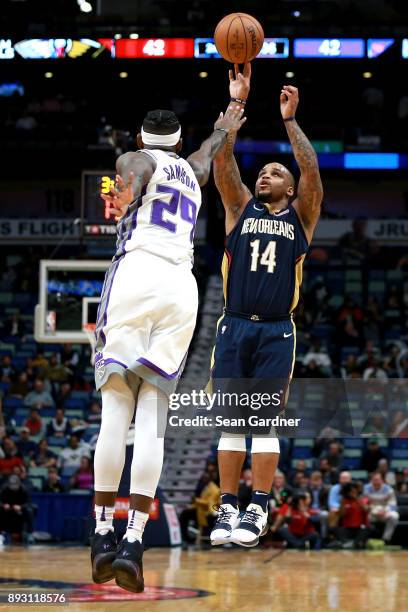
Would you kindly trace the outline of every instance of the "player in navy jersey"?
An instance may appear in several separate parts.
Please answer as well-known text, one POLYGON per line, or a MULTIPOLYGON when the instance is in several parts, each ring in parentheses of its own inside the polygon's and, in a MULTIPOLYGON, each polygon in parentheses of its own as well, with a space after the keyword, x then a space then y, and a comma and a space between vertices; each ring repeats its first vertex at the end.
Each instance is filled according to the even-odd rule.
MULTIPOLYGON (((230 132, 225 145, 214 159, 214 178, 226 212, 226 230, 225 253, 222 266, 225 303, 224 315, 218 325, 212 367, 212 381, 230 379, 251 379, 286 382, 276 389, 278 410, 283 408, 294 364, 296 344, 296 335, 293 313, 298 301, 302 274, 302 264, 319 217, 323 193, 317 158, 312 146, 295 119, 299 98, 297 88, 284 85, 280 95, 280 110, 294 154, 301 173, 296 195, 294 177, 286 167, 276 162, 268 163, 260 169, 253 194, 243 183, 233 152, 237 131, 230 132)), ((246 454, 245 433, 223 431, 218 448, 218 455, 222 500, 217 521, 211 535, 212 545, 232 542, 245 546, 255 546, 267 527, 267 502, 279 456, 279 441, 270 427, 266 433, 252 435, 252 450, 253 492, 251 502, 240 519, 237 504, 237 492, 240 473, 246 454)), ((230 86, 231 106, 239 105, 244 106, 249 93, 251 70, 250 64, 246 64, 242 74, 235 65, 235 75, 230 70, 230 86)))

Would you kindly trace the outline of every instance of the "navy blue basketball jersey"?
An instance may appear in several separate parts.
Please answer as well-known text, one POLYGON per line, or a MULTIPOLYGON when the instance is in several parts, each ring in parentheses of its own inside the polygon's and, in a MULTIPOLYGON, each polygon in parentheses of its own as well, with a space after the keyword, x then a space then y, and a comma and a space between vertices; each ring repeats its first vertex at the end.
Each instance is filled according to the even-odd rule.
POLYGON ((246 206, 238 222, 226 239, 222 269, 224 281, 224 294, 226 308, 231 311, 267 317, 283 316, 292 312, 298 303, 300 285, 302 281, 302 264, 308 248, 308 244, 303 228, 295 210, 292 205, 276 213, 270 213, 265 205, 253 197, 246 206))

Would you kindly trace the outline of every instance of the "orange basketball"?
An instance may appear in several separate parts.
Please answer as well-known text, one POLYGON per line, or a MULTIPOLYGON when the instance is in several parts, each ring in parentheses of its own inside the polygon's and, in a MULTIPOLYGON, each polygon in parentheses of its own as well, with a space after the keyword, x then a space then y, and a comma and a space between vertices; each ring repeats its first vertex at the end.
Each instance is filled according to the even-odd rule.
POLYGON ((214 39, 217 50, 224 59, 232 63, 242 64, 253 60, 258 54, 262 47, 264 39, 264 34, 262 26, 255 18, 248 14, 244 13, 233 13, 224 17, 217 25, 214 35, 214 39))

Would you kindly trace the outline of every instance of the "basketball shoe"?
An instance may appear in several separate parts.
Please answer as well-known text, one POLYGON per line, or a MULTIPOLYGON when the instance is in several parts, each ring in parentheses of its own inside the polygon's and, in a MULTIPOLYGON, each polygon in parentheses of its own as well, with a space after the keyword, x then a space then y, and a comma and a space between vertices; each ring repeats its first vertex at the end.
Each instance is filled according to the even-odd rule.
POLYGON ((230 504, 223 504, 219 506, 218 512, 218 516, 210 535, 210 541, 213 546, 225 544, 231 542, 231 535, 234 529, 239 522, 239 510, 230 504))
POLYGON ((241 517, 237 526, 233 530, 230 539, 231 542, 245 547, 252 547, 257 545, 259 541, 259 537, 266 534, 269 528, 267 521, 268 513, 263 511, 260 505, 251 503, 241 517))
POLYGON ((133 542, 129 542, 125 537, 119 545, 115 560, 112 565, 117 585, 126 590, 137 593, 143 592, 144 588, 143 567, 142 559, 144 547, 142 543, 137 540, 133 542))
POLYGON ((110 530, 104 535, 95 532, 91 542, 91 552, 92 574, 93 581, 98 584, 106 582, 114 578, 114 574, 112 568, 112 564, 116 557, 117 543, 115 533, 110 530))

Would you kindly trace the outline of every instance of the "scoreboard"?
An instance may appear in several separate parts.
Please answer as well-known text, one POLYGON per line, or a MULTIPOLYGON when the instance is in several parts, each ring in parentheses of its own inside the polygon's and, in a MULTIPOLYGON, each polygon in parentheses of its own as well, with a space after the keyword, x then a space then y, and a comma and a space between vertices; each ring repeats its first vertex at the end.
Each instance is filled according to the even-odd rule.
POLYGON ((85 171, 82 173, 81 196, 81 220, 82 236, 85 238, 106 238, 107 237, 116 238, 116 223, 113 217, 111 217, 108 211, 108 207, 100 196, 101 186, 109 190, 110 185, 114 185, 115 175, 110 169, 105 171, 85 171))

